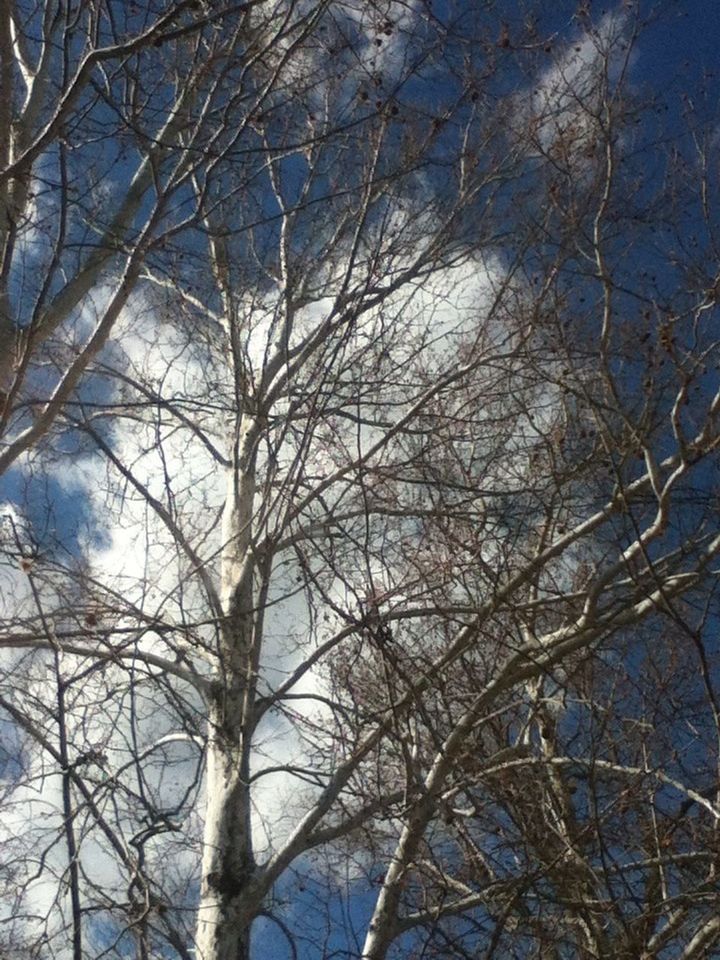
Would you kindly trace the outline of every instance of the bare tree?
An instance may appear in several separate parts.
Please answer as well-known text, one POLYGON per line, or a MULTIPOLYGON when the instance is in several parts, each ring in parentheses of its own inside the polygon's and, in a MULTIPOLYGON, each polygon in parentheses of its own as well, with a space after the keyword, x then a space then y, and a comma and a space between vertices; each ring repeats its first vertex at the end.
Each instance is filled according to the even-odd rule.
POLYGON ((493 5, 269 0, 240 3, 16 2, 2 9, 0 52, 3 81, 1 338, 3 387, 2 648, 2 951, 30 957, 172 957, 232 960, 258 955, 600 958, 710 957, 718 939, 719 709, 715 690, 718 413, 717 264, 712 173, 718 139, 704 135, 699 110, 663 133, 654 102, 630 80, 642 21, 628 8, 594 21, 582 5, 558 34, 528 12, 505 22, 493 5))

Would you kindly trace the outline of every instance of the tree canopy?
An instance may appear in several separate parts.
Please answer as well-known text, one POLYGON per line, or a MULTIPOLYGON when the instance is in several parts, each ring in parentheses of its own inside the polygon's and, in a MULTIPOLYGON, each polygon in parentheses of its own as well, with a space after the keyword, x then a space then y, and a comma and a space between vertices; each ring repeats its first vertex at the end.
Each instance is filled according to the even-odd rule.
POLYGON ((0 950, 7 960, 345 958, 508 958, 548 960, 700 960, 720 955, 718 625, 720 380, 717 120, 702 63, 657 65, 657 38, 682 44, 693 28, 672 5, 496 3, 491 0, 144 0, 7 0, 0 14, 0 950))

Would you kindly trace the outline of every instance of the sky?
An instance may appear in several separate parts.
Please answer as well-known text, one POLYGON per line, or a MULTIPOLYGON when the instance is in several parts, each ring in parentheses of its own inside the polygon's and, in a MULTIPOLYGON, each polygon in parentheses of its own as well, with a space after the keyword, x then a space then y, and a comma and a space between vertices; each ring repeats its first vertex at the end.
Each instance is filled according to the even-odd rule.
MULTIPOLYGON (((51 472, 47 475, 30 475, 25 466, 19 465, 0 480, 0 500, 23 508, 33 524, 42 551, 44 541, 68 555, 79 557, 91 546, 99 555, 107 548, 107 564, 123 550, 137 563, 142 562, 143 547, 129 534, 124 542, 121 532, 116 531, 114 541, 105 532, 98 505, 84 487, 81 476, 71 476, 71 471, 59 479, 51 472)), ((663 96, 679 97, 685 88, 691 89, 704 71, 720 70, 720 8, 714 2, 667 3, 667 18, 648 28, 639 43, 632 65, 632 81, 639 88, 648 88, 663 96)), ((258 960, 269 960, 284 956, 286 951, 282 935, 276 931, 274 935, 261 921, 259 928, 263 930, 264 946, 258 960)), ((348 906, 338 899, 338 913, 347 908, 353 922, 363 917, 369 905, 360 898, 348 906)), ((708 86, 709 106, 714 109, 718 86, 716 77, 708 86)), ((197 467, 199 477, 210 467, 204 463, 197 467)), ((604 8, 597 4, 592 8, 602 18, 604 8)), ((142 353, 144 346, 136 343, 134 348, 142 353)))

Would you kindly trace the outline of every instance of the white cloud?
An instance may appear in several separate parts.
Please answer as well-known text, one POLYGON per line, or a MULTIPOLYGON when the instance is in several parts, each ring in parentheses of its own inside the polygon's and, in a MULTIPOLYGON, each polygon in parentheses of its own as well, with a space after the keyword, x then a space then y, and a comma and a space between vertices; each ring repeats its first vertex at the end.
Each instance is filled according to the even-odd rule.
POLYGON ((359 56, 370 76, 381 75, 391 81, 399 74, 405 64, 405 58, 408 41, 421 15, 421 4, 416 0, 387 0, 383 3, 368 4, 365 0, 352 0, 343 6, 344 13, 356 26, 364 40, 364 49, 359 56))
POLYGON ((590 28, 584 36, 565 46, 529 90, 516 98, 514 125, 520 137, 524 138, 530 132, 544 153, 562 160, 581 170, 587 166, 588 151, 598 139, 603 121, 603 98, 611 96, 611 88, 619 73, 627 65, 629 54, 626 41, 627 17, 623 13, 612 12, 605 15, 597 26, 590 28))
MULTIPOLYGON (((151 299, 135 298, 126 309, 105 356, 124 375, 146 385, 146 395, 124 386, 114 398, 132 400, 124 416, 114 417, 107 440, 119 462, 168 510, 216 581, 221 531, 216 521, 225 496, 226 474, 192 428, 178 420, 157 396, 170 401, 213 442, 223 446, 224 405, 233 406, 228 374, 186 327, 161 320, 151 299)), ((100 628, 133 629, 145 615, 149 625, 135 648, 173 656, 173 645, 164 640, 160 625, 176 627, 176 636, 212 642, 213 627, 195 622, 212 619, 191 565, 142 493, 98 455, 79 458, 65 467, 59 479, 70 496, 81 496, 106 530, 103 542, 84 542, 87 572, 100 587, 87 588, 112 608, 100 628)), ((70 726, 73 751, 98 750, 106 759, 88 774, 118 778, 116 807, 98 786, 117 830, 128 843, 141 827, 140 786, 161 805, 179 794, 198 775, 197 752, 175 752, 170 770, 150 763, 157 738, 178 735, 202 707, 180 684, 175 702, 141 665, 137 664, 109 664, 89 676, 74 700, 70 726), (142 779, 132 760, 136 750, 147 751, 142 779)), ((392 416, 399 416, 439 371, 454 368, 462 345, 477 338, 490 353, 509 337, 502 318, 487 320, 507 275, 498 259, 474 261, 408 285, 362 318, 343 346, 350 359, 391 330, 393 355, 418 374, 417 384, 406 393, 388 388, 388 400, 398 401, 392 416)), ((335 760, 322 733, 331 713, 317 698, 331 694, 327 670, 311 670, 291 692, 296 696, 267 717, 256 734, 253 774, 272 766, 302 766, 323 756, 329 770, 335 760)), ((276 572, 265 628, 265 646, 260 667, 262 692, 275 689, 332 628, 342 625, 333 613, 328 624, 312 630, 311 612, 303 595, 293 593, 303 571, 289 562, 276 572)), ((258 778, 253 789, 253 826, 260 858, 283 842, 318 789, 287 770, 258 778)), ((370 541, 366 566, 357 563, 361 548, 340 559, 338 573, 325 584, 328 596, 358 614, 357 599, 367 592, 367 574, 400 605, 408 595, 405 579, 416 576, 403 559, 404 544, 388 541, 386 557, 374 556, 370 541)), ((322 431, 310 440, 304 468, 317 481, 376 441, 384 428, 343 421, 337 446, 331 447, 322 431)), ((277 338, 276 303, 270 295, 242 301, 244 346, 257 377, 277 338)), ((82 845, 82 858, 92 880, 119 889, 125 874, 99 832, 89 826, 82 845)), ((172 848, 176 870, 196 871, 198 820, 181 815, 189 846, 173 846, 173 837, 152 841, 157 860, 172 848)), ((333 301, 325 297, 301 310, 294 336, 299 338, 321 325, 333 301)), ((56 783, 38 767, 37 777, 52 809, 56 830, 60 808, 56 783)), ((18 808, 28 823, 33 804, 23 785, 17 791, 18 808)), ((47 697, 50 686, 47 677, 34 680, 34 694, 47 697)), ((287 465, 294 460, 296 441, 286 437, 287 465)), ((58 871, 64 861, 61 845, 57 845, 58 871)), ((343 495, 329 490, 326 504, 343 495)), ((352 387, 352 364, 348 361, 348 385, 352 387)), ((68 673, 81 662, 67 660, 68 673)))

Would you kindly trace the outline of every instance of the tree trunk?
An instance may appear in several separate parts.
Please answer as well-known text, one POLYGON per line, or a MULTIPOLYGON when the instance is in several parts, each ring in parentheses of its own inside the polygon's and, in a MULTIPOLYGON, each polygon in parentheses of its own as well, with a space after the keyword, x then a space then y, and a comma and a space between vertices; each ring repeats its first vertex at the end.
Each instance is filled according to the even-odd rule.
POLYGON ((242 895, 253 874, 254 863, 251 843, 249 793, 247 773, 243 768, 239 726, 243 699, 225 690, 211 713, 207 766, 207 802, 202 870, 202 882, 196 943, 198 960, 246 960, 249 956, 249 922, 240 910, 242 895))
POLYGON ((206 786, 207 802, 203 844, 202 883, 196 935, 196 955, 199 960, 248 960, 250 947, 249 938, 252 914, 248 912, 248 887, 253 879, 255 867, 252 845, 248 741, 252 735, 252 672, 254 631, 252 566, 248 563, 254 487, 253 443, 248 420, 241 430, 234 464, 228 469, 227 493, 222 526, 221 601, 224 612, 213 701, 209 709, 206 786))

